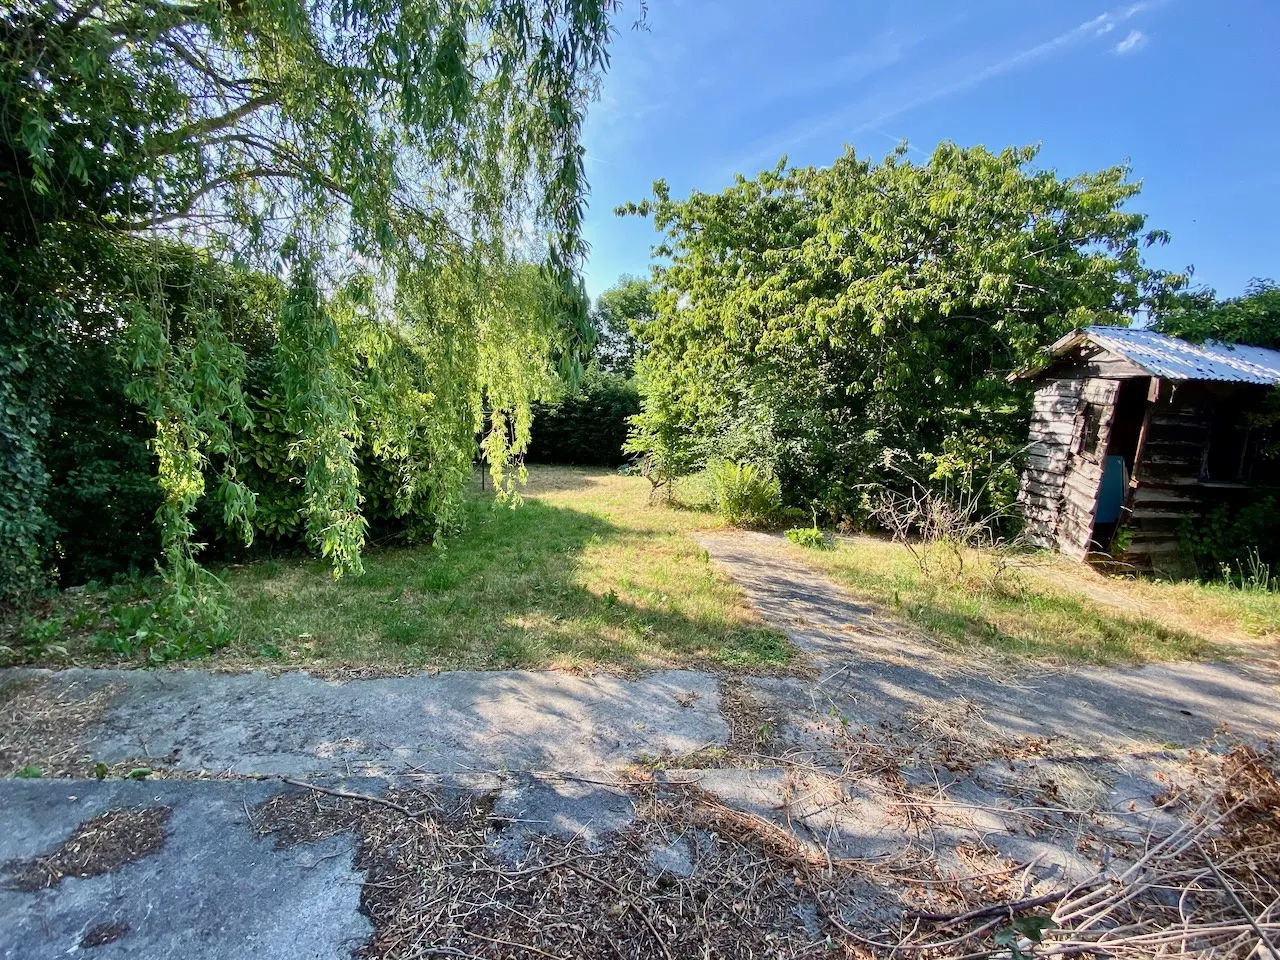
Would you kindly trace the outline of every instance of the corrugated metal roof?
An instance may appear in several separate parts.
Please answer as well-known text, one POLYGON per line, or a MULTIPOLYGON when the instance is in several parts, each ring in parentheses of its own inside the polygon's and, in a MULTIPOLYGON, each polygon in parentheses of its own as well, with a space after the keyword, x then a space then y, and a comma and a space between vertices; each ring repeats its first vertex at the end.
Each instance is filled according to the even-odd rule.
POLYGON ((1204 380, 1269 385, 1280 384, 1280 351, 1250 346, 1226 344, 1215 341, 1196 344, 1145 329, 1098 326, 1091 326, 1079 332, 1090 340, 1117 353, 1155 376, 1172 380, 1204 380))

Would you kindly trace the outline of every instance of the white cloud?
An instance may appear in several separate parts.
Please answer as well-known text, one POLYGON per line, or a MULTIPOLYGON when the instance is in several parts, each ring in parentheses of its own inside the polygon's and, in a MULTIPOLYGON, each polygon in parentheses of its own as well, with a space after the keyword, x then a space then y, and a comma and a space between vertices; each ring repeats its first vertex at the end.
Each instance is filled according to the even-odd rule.
POLYGON ((1147 36, 1139 30, 1132 30, 1128 35, 1115 46, 1114 52, 1122 55, 1133 51, 1141 47, 1145 42, 1147 36))

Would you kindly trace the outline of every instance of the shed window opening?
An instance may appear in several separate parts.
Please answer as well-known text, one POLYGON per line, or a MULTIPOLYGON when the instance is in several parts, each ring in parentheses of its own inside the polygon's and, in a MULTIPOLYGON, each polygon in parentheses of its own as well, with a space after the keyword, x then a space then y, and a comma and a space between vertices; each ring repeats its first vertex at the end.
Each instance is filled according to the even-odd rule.
POLYGON ((1099 452, 1101 429, 1105 412, 1103 405, 1089 402, 1084 405, 1078 452, 1087 457, 1096 458, 1099 452))
POLYGON ((1256 437, 1253 430, 1226 422, 1226 417, 1219 417, 1211 428, 1201 479, 1213 482, 1229 483, 1249 480, 1257 448, 1256 437))

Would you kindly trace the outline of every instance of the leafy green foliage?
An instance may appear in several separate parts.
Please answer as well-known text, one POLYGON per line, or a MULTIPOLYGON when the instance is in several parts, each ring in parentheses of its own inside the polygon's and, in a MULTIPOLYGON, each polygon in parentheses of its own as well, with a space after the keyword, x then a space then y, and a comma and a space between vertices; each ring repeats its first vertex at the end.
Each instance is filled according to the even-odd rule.
MULTIPOLYGON (((52 321, 52 307, 39 302, 21 306, 7 297, 0 299, 0 464, 4 464, 5 482, 0 485, 0 605, 18 603, 30 597, 42 584, 42 561, 50 539, 50 523, 43 506, 49 483, 48 471, 40 455, 40 446, 49 429, 48 397, 59 376, 58 352, 50 347, 51 341, 45 334, 52 321)), ((0 278, 23 270, 23 258, 14 258, 0 245, 0 278)))
POLYGON ((150 444, 155 428, 125 394, 130 378, 127 367, 120 359, 110 330, 95 326, 69 341, 67 373, 54 388, 51 404, 52 421, 42 450, 52 484, 45 508, 53 531, 53 546, 44 559, 61 586, 77 585, 93 579, 106 580, 125 571, 150 571, 159 552, 159 533, 154 519, 161 501, 150 444))
POLYGON ((996 945, 1007 949, 1011 960, 1029 960, 1036 956, 1035 949, 1043 940, 1044 934, 1056 926, 1052 918, 1041 916, 1027 916, 1013 919, 1008 926, 997 931, 994 938, 996 945))
MULTIPOLYGON (((604 66, 614 0, 407 0, 393 14, 370 0, 195 2, 18 0, 0 12, 5 55, 0 67, 0 206, 14 213, 0 224, 0 455, 9 481, 0 494, 0 603, 20 601, 38 587, 60 524, 78 525, 74 509, 51 519, 48 509, 50 403, 68 362, 66 347, 93 318, 110 317, 128 377, 127 395, 152 425, 145 433, 161 491, 156 503, 161 556, 180 619, 214 604, 212 589, 198 572, 197 511, 215 502, 222 526, 251 541, 257 502, 247 478, 253 410, 246 389, 250 349, 234 316, 241 277, 285 278, 268 315, 275 431, 287 435, 308 539, 341 572, 358 570, 368 522, 360 467, 371 460, 391 466, 395 477, 381 498, 398 517, 420 510, 422 527, 438 533, 456 516, 478 429, 497 480, 528 442, 530 404, 548 391, 553 373, 576 375, 592 335, 575 270, 585 250, 580 234, 585 192, 580 134, 586 102, 604 66), (544 250, 529 250, 530 228, 548 239, 544 250)), ((81 476, 81 502, 125 497, 134 466, 81 476)), ((135 542, 107 564, 133 562, 145 546, 135 542)), ((269 528, 286 533, 284 509, 273 510, 269 528)))
POLYGON ((628 436, 630 418, 640 411, 639 391, 633 382, 618 374, 605 372, 593 368, 588 370, 578 390, 566 393, 557 400, 535 406, 532 436, 527 455, 528 459, 535 462, 583 465, 617 466, 625 459, 623 448, 628 436))
POLYGON ((903 456, 929 468, 939 482, 972 466, 1005 471, 1001 483, 991 483, 978 471, 977 482, 993 499, 1013 497, 1029 409, 1027 386, 1005 379, 1065 331, 1091 323, 1124 324, 1137 309, 1162 303, 1185 280, 1143 266, 1141 249, 1167 238, 1123 207, 1139 190, 1121 166, 1067 179, 1035 168, 1035 148, 989 151, 943 143, 923 166, 909 162, 902 147, 876 165, 850 151, 826 168, 785 169, 784 164, 716 193, 673 199, 664 181, 654 183, 654 197, 620 212, 652 216, 664 239, 654 252, 669 262, 657 271, 659 317, 642 330, 648 352, 637 369, 645 403, 631 441, 634 450, 651 451, 675 474, 747 447, 776 471, 790 504, 819 507, 833 519, 856 522, 864 516, 867 489, 895 482, 885 462, 903 456))
POLYGON ((1166 334, 1199 343, 1211 339, 1227 343, 1244 344, 1280 350, 1280 287, 1270 280, 1255 279, 1248 286, 1244 295, 1219 301, 1211 289, 1183 294, 1173 299, 1157 317, 1153 325, 1154 329, 1166 334))
POLYGON ((642 330, 657 317, 657 304, 655 291, 651 282, 624 274, 614 286, 600 294, 595 303, 591 315, 597 338, 595 353, 603 369, 629 377, 633 374, 636 363, 643 351, 642 330))
POLYGON ((778 479, 767 469, 748 462, 718 461, 708 468, 714 505, 721 518, 733 526, 765 525, 775 519, 781 507, 781 493, 778 479))
POLYGON ((1211 509, 1203 516, 1183 519, 1179 531, 1181 543, 1204 578, 1217 579, 1225 568, 1234 568, 1245 563, 1251 556, 1260 564, 1280 564, 1280 506, 1273 495, 1265 495, 1245 503, 1221 503, 1211 509))
POLYGON ((225 585, 210 573, 194 566, 181 577, 167 583, 154 583, 139 596, 129 596, 110 606, 102 628, 90 639, 93 649, 125 658, 141 658, 151 665, 171 660, 204 656, 226 646, 235 636, 227 614, 225 585))
POLYGON ((790 542, 809 549, 830 549, 831 545, 823 532, 815 525, 811 527, 797 527, 788 529, 785 535, 790 542))
POLYGON ((24 618, 16 637, 18 645, 22 648, 22 656, 38 659, 50 653, 66 652, 62 642, 67 626, 66 618, 55 615, 43 619, 29 616, 24 618))

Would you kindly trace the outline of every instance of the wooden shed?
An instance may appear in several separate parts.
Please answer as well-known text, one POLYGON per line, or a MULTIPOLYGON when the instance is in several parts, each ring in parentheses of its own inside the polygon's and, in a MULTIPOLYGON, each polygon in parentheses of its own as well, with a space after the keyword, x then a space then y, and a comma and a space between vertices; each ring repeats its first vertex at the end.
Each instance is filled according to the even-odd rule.
POLYGON ((1036 383, 1027 462, 1019 494, 1029 542, 1083 560, 1094 554, 1110 555, 1118 531, 1126 530, 1124 559, 1138 567, 1173 573, 1186 568, 1179 531, 1185 518, 1202 515, 1221 502, 1240 502, 1269 487, 1280 488, 1280 462, 1258 455, 1269 439, 1250 415, 1262 411, 1280 382, 1280 351, 1211 342, 1198 345, 1143 329, 1089 326, 1054 343, 1048 365, 1015 375, 1036 383))

